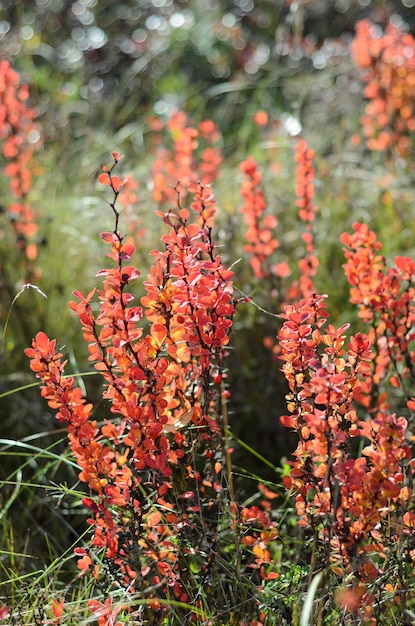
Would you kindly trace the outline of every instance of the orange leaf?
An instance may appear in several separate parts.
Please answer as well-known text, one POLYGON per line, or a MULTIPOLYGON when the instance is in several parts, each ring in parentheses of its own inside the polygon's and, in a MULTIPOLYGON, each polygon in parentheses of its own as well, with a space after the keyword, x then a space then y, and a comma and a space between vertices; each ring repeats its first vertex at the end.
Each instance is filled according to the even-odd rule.
POLYGON ((192 407, 177 419, 174 419, 174 421, 170 421, 164 424, 163 433, 175 432, 180 429, 185 427, 191 420, 196 407, 192 407))
POLYGON ((146 521, 148 527, 151 528, 158 525, 163 517, 159 511, 155 511, 149 515, 146 521))
POLYGON ((279 494, 269 489, 266 485, 262 484, 259 484, 258 487, 264 497, 270 500, 274 499, 279 497, 279 494))
POLYGON ((122 181, 120 177, 118 176, 113 176, 111 177, 111 181, 110 183, 115 192, 118 192, 120 189, 122 185, 122 181))
POLYGON ((214 466, 214 470, 217 475, 221 470, 222 468, 222 464, 218 461, 217 461, 214 466))
POLYGON ((26 248, 26 255, 29 260, 33 260, 37 257, 38 251, 37 247, 34 243, 30 243, 26 248))
POLYGON ((108 243, 113 243, 117 239, 113 232, 103 232, 99 234, 102 240, 108 243))
POLYGON ((100 174, 98 178, 98 181, 103 184, 110 185, 110 177, 108 173, 109 172, 104 172, 100 174))
POLYGON ((123 259, 129 259, 133 254, 135 250, 135 248, 133 244, 127 243, 122 246, 120 253, 120 258, 123 259))
POLYGON ((269 120, 269 117, 266 111, 260 110, 255 113, 253 117, 253 120, 255 124, 261 127, 263 127, 267 125, 269 120))
POLYGON ((267 550, 263 548, 259 545, 255 545, 252 550, 253 550, 253 552, 256 557, 266 561, 269 561, 271 558, 271 553, 267 550))
POLYGON ((151 335, 156 341, 159 347, 162 345, 167 335, 167 331, 166 326, 160 323, 153 323, 150 330, 151 335))

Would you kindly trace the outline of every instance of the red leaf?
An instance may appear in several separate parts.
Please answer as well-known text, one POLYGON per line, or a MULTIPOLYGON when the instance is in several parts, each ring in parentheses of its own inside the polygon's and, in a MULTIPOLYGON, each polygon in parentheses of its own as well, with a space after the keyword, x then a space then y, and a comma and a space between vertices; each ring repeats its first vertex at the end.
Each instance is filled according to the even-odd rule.
POLYGON ((95 501, 91 498, 86 497, 82 499, 82 502, 86 508, 87 507, 90 510, 96 513, 100 512, 99 511, 99 509, 95 501))
POLYGON ((58 601, 59 600, 53 599, 51 605, 51 609, 53 614, 55 618, 59 619, 62 616, 64 604, 64 600, 63 599, 58 601))
POLYGON ((0 620, 4 619, 10 615, 10 611, 9 607, 5 605, 6 606, 1 607, 0 610, 0 620))
POLYGON ((415 262, 409 257, 400 256, 396 256, 395 259, 395 263, 396 267, 402 271, 402 272, 410 274, 410 275, 415 274, 415 262))

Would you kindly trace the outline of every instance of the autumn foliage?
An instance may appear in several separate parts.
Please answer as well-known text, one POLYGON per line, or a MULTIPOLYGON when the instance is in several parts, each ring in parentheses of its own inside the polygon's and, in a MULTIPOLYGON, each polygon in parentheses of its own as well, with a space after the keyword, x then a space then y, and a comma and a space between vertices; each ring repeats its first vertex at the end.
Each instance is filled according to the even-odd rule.
POLYGON ((352 55, 356 66, 361 70, 362 78, 365 84, 364 95, 368 100, 362 120, 362 124, 368 147, 372 150, 389 153, 395 153, 402 158, 412 153, 415 127, 414 93, 415 87, 415 37, 390 22, 383 34, 377 26, 366 20, 357 23, 355 37, 351 46, 352 55))
MULTIPOLYGON (((266 544, 277 537, 277 531, 267 512, 257 507, 240 507, 234 501, 224 406, 228 395, 223 385, 223 368, 235 307, 232 284, 233 272, 223 266, 212 237, 211 225, 217 208, 210 188, 201 184, 190 184, 188 193, 192 198, 190 207, 156 213, 167 227, 162 250, 152 252, 154 263, 144 283, 146 294, 137 305, 130 289, 141 274, 130 262, 134 254, 134 245, 125 242, 119 230, 119 214, 116 203, 125 183, 110 167, 100 175, 100 182, 109 186, 113 195, 114 231, 101 233, 101 238, 110 248, 108 255, 114 265, 97 273, 103 281, 102 288, 86 295, 75 291, 78 302, 71 302, 70 306, 81 322, 91 361, 104 379, 103 397, 110 402, 114 419, 99 424, 93 416, 93 407, 85 401, 73 377, 64 375, 65 362, 55 343, 40 331, 26 352, 31 360, 31 368, 42 381, 41 393, 60 421, 66 425, 71 448, 80 468, 79 478, 92 493, 82 501, 90 513, 89 522, 93 529, 90 549, 77 548, 78 565, 82 572, 89 572, 99 581, 104 578, 133 592, 139 591, 149 598, 173 598, 192 605, 188 619, 194 620, 204 612, 197 600, 199 586, 210 577, 216 568, 216 549, 208 560, 200 561, 202 551, 208 551, 208 540, 216 545, 223 516, 229 516, 236 536, 241 532, 240 544, 250 550, 243 568, 257 568, 261 578, 268 578, 267 568, 272 559, 266 544), (191 565, 195 561, 199 570, 198 577, 190 577, 191 565), (95 315, 91 304, 98 295, 99 312, 95 315)), ((164 610, 156 601, 150 606, 164 610)), ((114 166, 120 158, 114 153, 114 166)))
POLYGON ((175 202, 175 186, 179 181, 182 188, 182 194, 187 192, 190 184, 200 182, 205 185, 210 184, 215 181, 218 176, 222 158, 219 142, 221 136, 215 123, 211 120, 204 120, 195 128, 184 112, 175 112, 165 125, 159 118, 151 119, 149 123, 155 133, 154 139, 155 157, 153 165, 153 178, 152 183, 154 200, 161 203, 175 202), (167 130, 167 135, 170 140, 169 145, 161 141, 160 132, 167 130))
MULTIPOLYGON (((103 286, 85 295, 76 291, 70 307, 80 319, 91 362, 104 379, 103 398, 110 403, 113 418, 98 422, 72 376, 64 375, 65 362, 55 343, 40 331, 27 351, 32 369, 42 381, 41 393, 67 428, 70 445, 80 469, 79 478, 91 492, 83 500, 93 532, 89 548, 76 548, 79 570, 110 586, 119 585, 150 600, 150 611, 164 614, 169 598, 185 604, 184 614, 195 624, 203 618, 204 607, 198 600, 200 586, 208 580, 217 597, 229 585, 228 570, 239 579, 257 570, 257 585, 277 579, 272 545, 278 538, 277 524, 270 514, 270 502, 276 494, 262 487, 262 507, 240 505, 234 491, 226 407, 225 370, 230 333, 237 303, 233 286, 234 273, 223 265, 211 233, 217 207, 209 185, 188 183, 189 209, 181 205, 180 188, 176 189, 176 209, 155 212, 166 226, 162 250, 152 250, 153 264, 143 284, 147 293, 138 305, 132 292, 141 272, 131 263, 135 247, 121 236, 117 200, 127 182, 113 171, 121 157, 113 152, 114 164, 99 176, 112 193, 113 231, 100 233, 113 266, 98 271, 103 286), (237 553, 222 571, 217 559, 225 515, 237 553)), ((380 254, 381 245, 365 224, 355 224, 353 233, 342 234, 346 260, 345 272, 350 285, 350 301, 357 306, 365 329, 347 338, 348 323, 338 328, 328 323, 326 296, 315 294, 311 280, 315 271, 305 272, 298 285, 306 297, 284 305, 277 339, 279 359, 288 384, 287 411, 280 423, 298 434, 298 445, 282 485, 294 496, 298 523, 313 538, 312 561, 315 572, 326 567, 326 577, 351 581, 339 594, 338 605, 364 622, 377 623, 372 605, 380 591, 372 585, 387 569, 395 581, 394 593, 401 603, 408 568, 401 569, 399 554, 407 553, 408 563, 415 559, 412 537, 415 519, 411 504, 413 469, 407 418, 390 410, 389 387, 402 390, 409 410, 415 408, 412 380, 415 262, 399 255, 390 269, 380 254)), ((315 213, 310 159, 313 155, 303 141, 297 148, 298 173, 297 196, 302 218, 306 223, 307 256, 314 258, 312 227, 315 213)), ((94 601, 88 607, 109 625, 121 609, 94 601)), ((251 202, 261 193, 252 184, 257 166, 250 160, 241 169, 250 176, 251 202)), ((248 248, 257 260, 264 252, 248 248)), ((263 265, 254 263, 254 273, 263 265)))
POLYGON ((19 75, 6 60, 0 60, 0 145, 5 164, 3 171, 8 182, 11 199, 7 208, 9 220, 16 238, 17 247, 23 250, 28 261, 33 261, 37 255, 37 247, 32 238, 37 232, 37 228, 35 212, 28 201, 28 194, 32 187, 33 167, 33 154, 35 150, 39 146, 41 137, 39 127, 35 121, 37 111, 28 105, 29 91, 28 85, 22 83, 19 75))
MULTIPOLYGON (((150 119, 154 160, 149 187, 162 231, 158 246, 150 251, 151 267, 143 277, 137 263, 137 249, 144 231, 132 208, 137 201, 138 182, 122 175, 122 158, 116 151, 99 175, 113 219, 113 227, 99 234, 109 259, 97 275, 98 286, 87 293, 75 289, 70 308, 80 324, 90 363, 102 381, 101 403, 94 406, 82 393, 56 340, 40 330, 25 352, 40 383, 41 394, 66 430, 83 492, 82 502, 90 529, 89 541, 75 549, 79 576, 92 581, 103 594, 87 600, 87 609, 100 626, 119 626, 125 623, 266 625, 278 616, 282 624, 295 623, 291 593, 304 597, 321 580, 324 590, 313 606, 314 623, 381 626, 386 613, 394 620, 414 610, 413 571, 415 565, 414 436, 415 386, 415 260, 401 254, 387 261, 375 232, 365 222, 354 222, 340 236, 352 320, 339 323, 330 312, 331 296, 320 288, 319 204, 314 192, 318 168, 315 152, 302 136, 289 144, 295 169, 291 182, 293 220, 297 225, 295 249, 287 263, 287 245, 278 218, 268 205, 266 183, 260 162, 249 155, 239 163, 238 178, 242 240, 239 250, 225 249, 218 244, 219 205, 213 191, 222 166, 221 135, 212 119, 195 124, 183 112, 177 112, 166 121, 150 119), (240 495, 233 458, 234 441, 228 415, 233 393, 227 365, 240 309, 255 306, 273 325, 271 367, 278 369, 284 381, 285 406, 279 425, 294 434, 296 443, 276 470, 275 482, 257 480, 251 496, 240 495), (305 574, 293 592, 281 555, 287 549, 291 558, 300 548, 305 574), (259 305, 241 282, 248 275, 268 299, 259 305), (240 275, 236 256, 241 252, 243 269, 240 275)), ((413 125, 413 39, 391 26, 381 36, 369 22, 361 22, 351 48, 355 62, 362 70, 368 105, 362 123, 370 150, 393 151, 405 159, 411 148, 413 125)), ((52 623, 63 625, 67 608, 61 596, 51 603, 52 623)), ((252 123, 266 128, 269 115, 261 110, 252 123)), ((17 160, 11 142, 6 157, 17 160)))
POLYGON ((262 175, 252 157, 248 157, 239 167, 245 176, 241 186, 241 192, 244 202, 241 209, 246 224, 248 228, 245 234, 245 241, 244 249, 250 256, 250 264, 256 278, 263 278, 272 274, 281 275, 284 268, 278 265, 271 265, 269 261, 273 259, 275 250, 279 247, 279 243, 275 236, 275 230, 278 225, 276 216, 264 213, 267 206, 261 186, 262 175))

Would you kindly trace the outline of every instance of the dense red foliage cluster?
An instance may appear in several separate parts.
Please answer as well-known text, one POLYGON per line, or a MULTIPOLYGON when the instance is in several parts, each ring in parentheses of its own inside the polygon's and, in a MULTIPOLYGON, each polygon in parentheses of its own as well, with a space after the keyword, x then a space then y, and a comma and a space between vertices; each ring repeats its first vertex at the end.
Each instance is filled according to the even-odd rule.
POLYGON ((390 22, 383 35, 377 26, 364 19, 356 25, 356 34, 351 45, 352 56, 356 65, 362 72, 362 79, 366 84, 364 95, 369 101, 365 109, 365 114, 361 120, 368 147, 372 150, 383 151, 396 151, 399 156, 404 157, 412 153, 415 127, 414 93, 415 87, 415 38, 390 22))
POLYGON ((241 210, 248 229, 245 234, 246 243, 243 248, 250 255, 250 264, 256 278, 263 278, 271 275, 281 273, 281 266, 268 264, 275 250, 279 247, 279 243, 274 234, 278 221, 274 215, 264 214, 267 206, 261 187, 262 176, 253 157, 249 157, 239 165, 241 170, 245 176, 241 186, 241 194, 244 200, 241 210))
POLYGON ((18 248, 24 250, 28 260, 33 261, 37 255, 37 247, 31 238, 38 232, 34 212, 27 200, 27 195, 32 186, 32 156, 34 151, 39 145, 41 136, 39 127, 35 124, 36 111, 28 106, 29 90, 27 85, 22 83, 19 75, 6 60, 0 60, 0 141, 2 145, 2 153, 7 163, 4 169, 4 173, 9 179, 9 186, 13 200, 8 207, 9 218, 16 235, 18 248))
MULTIPOLYGON (((361 317, 368 326, 367 333, 358 333, 346 343, 347 324, 337 329, 331 325, 326 326, 328 317, 323 296, 313 295, 294 306, 287 306, 282 316, 284 322, 279 334, 280 356, 284 363, 282 368, 290 388, 287 403, 289 414, 281 418, 282 424, 298 432, 299 440, 290 474, 283 483, 295 493, 299 523, 313 529, 324 545, 324 562, 329 563, 344 577, 352 573, 359 579, 360 597, 355 609, 362 618, 369 619, 374 596, 363 587, 383 574, 386 564, 394 563, 393 579, 400 579, 399 555, 406 551, 408 559, 415 560, 412 534, 415 517, 410 504, 413 485, 412 452, 408 444, 408 419, 390 412, 388 384, 405 392, 407 408, 414 410, 413 388, 414 336, 413 326, 415 318, 413 280, 415 276, 415 261, 406 257, 396 257, 394 268, 389 268, 380 253, 381 245, 365 224, 355 224, 353 234, 342 234, 346 257, 345 272, 351 286, 350 300, 359 307, 361 317), (357 456, 355 442, 361 442, 361 455, 357 456), (362 405, 367 412, 364 420, 360 415, 362 405)), ((405 593, 404 583, 394 585, 397 595, 405 593)))
MULTIPOLYGON (((75 291, 78 301, 69 304, 81 321, 91 361, 104 378, 103 397, 110 402, 114 419, 100 424, 92 416, 92 405, 87 404, 73 378, 64 375, 64 362, 55 342, 40 331, 26 352, 31 361, 31 368, 42 381, 42 395, 56 412, 57 419, 66 425, 72 451, 80 468, 79 478, 92 493, 82 501, 91 513, 90 523, 94 530, 90 550, 77 548, 79 568, 99 579, 105 574, 114 582, 134 591, 139 589, 154 598, 153 608, 160 607, 155 598, 171 596, 183 602, 190 601, 199 609, 189 577, 189 566, 183 567, 183 557, 190 563, 197 550, 197 541, 189 542, 184 538, 200 519, 202 540, 208 529, 213 538, 221 522, 212 514, 221 499, 224 482, 231 481, 228 467, 223 462, 223 430, 221 405, 228 392, 223 390, 222 375, 223 361, 234 314, 232 272, 223 266, 211 236, 211 224, 216 207, 209 187, 191 184, 188 191, 193 200, 189 209, 179 206, 176 211, 156 212, 169 229, 162 239, 164 251, 152 251, 154 263, 145 282, 146 294, 138 306, 130 289, 140 272, 130 263, 135 247, 123 239, 118 228, 119 213, 115 205, 124 183, 110 168, 100 174, 100 181, 113 190, 114 231, 102 233, 101 237, 111 250, 108 256, 115 265, 98 273, 103 280, 102 289, 98 290, 99 312, 95 314, 92 306, 95 290, 86 295, 75 291), (103 572, 103 563, 109 563, 107 572, 103 572)), ((243 534, 241 545, 250 552, 249 567, 257 569, 262 580, 272 578, 269 568, 273 558, 267 546, 278 534, 267 512, 257 506, 240 508, 234 501, 227 504, 236 532, 243 534)), ((90 609, 99 613, 102 624, 110 624, 116 613, 95 603, 90 609)), ((202 576, 209 564, 199 564, 202 576)), ((115 164, 120 158, 114 153, 115 164)))
POLYGON ((313 163, 315 156, 314 150, 310 149, 306 141, 301 139, 295 149, 295 160, 297 165, 296 172, 296 203, 299 219, 303 221, 305 225, 305 230, 302 234, 302 238, 306 246, 305 254, 303 258, 299 260, 299 264, 300 275, 298 287, 299 291, 299 297, 309 297, 314 290, 314 285, 313 278, 316 274, 319 263, 315 250, 315 243, 314 222, 318 208, 313 202, 314 192, 315 194, 314 183, 315 175, 313 163))
MULTIPOLYGON (((197 128, 193 127, 184 113, 180 111, 172 115, 166 125, 167 133, 171 140, 171 146, 164 146, 157 134, 155 139, 156 149, 156 156, 153 166, 153 196, 156 201, 162 203, 176 203, 176 187, 179 181, 183 193, 188 189, 190 184, 200 182, 204 185, 210 184, 219 176, 219 169, 222 159, 219 143, 221 136, 215 123, 211 120, 203 120, 197 128)), ((158 118, 150 123, 157 133, 164 129, 164 125, 158 118)))
POLYGON ((241 194, 244 200, 241 210, 248 229, 245 233, 245 241, 244 250, 248 253, 251 266, 256 278, 267 278, 274 276, 282 280, 285 287, 285 300, 291 302, 310 295, 314 288, 313 279, 318 269, 318 260, 315 248, 314 222, 318 209, 313 202, 315 173, 313 164, 315 153, 302 138, 295 147, 295 160, 297 165, 295 182, 296 204, 298 208, 298 217, 305 226, 302 238, 306 246, 304 256, 298 260, 299 279, 289 283, 285 280, 291 275, 291 269, 287 262, 275 262, 275 251, 279 248, 280 244, 274 232, 278 226, 278 219, 274 214, 266 213, 267 205, 262 188, 262 175, 254 159, 249 157, 241 163, 240 168, 245 177, 241 185, 241 194))
POLYGON ((415 262, 408 257, 396 256, 394 267, 388 267, 380 253, 382 245, 366 224, 355 223, 353 235, 344 233, 341 238, 346 247, 345 253, 347 261, 345 268, 346 275, 351 286, 349 299, 359 307, 359 315, 370 327, 368 336, 376 348, 376 359, 372 374, 360 399, 361 403, 371 411, 377 408, 388 408, 388 400, 384 393, 377 391, 387 379, 396 388, 401 388, 408 401, 413 393, 412 386, 415 353, 414 348, 415 333, 412 326, 415 319, 414 292, 413 281, 415 274, 415 262))

